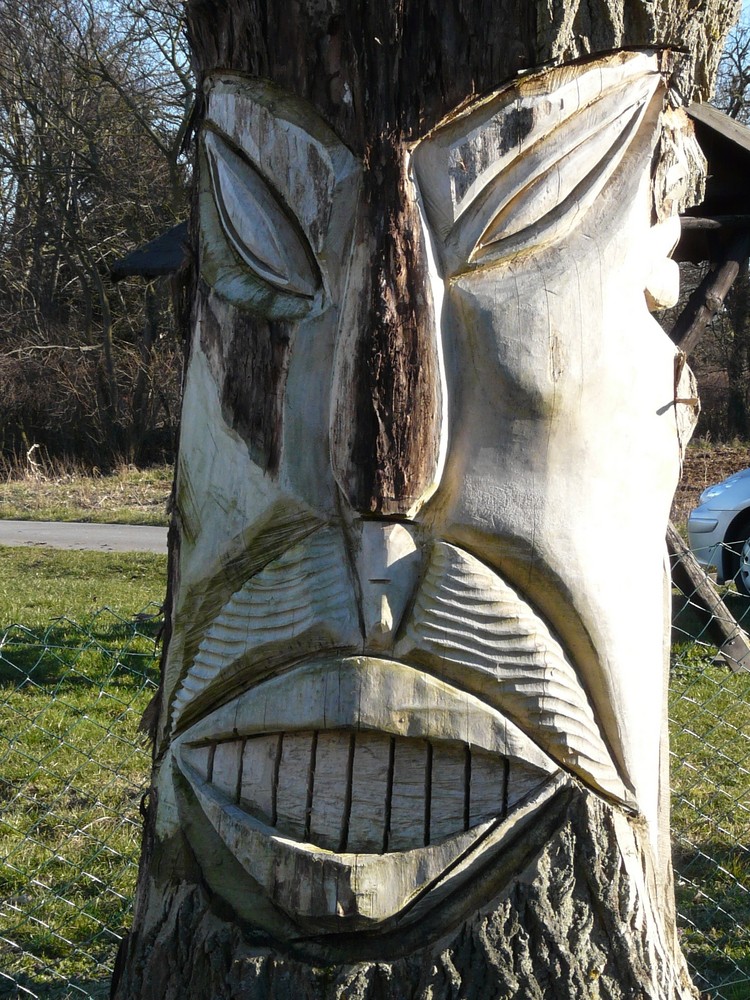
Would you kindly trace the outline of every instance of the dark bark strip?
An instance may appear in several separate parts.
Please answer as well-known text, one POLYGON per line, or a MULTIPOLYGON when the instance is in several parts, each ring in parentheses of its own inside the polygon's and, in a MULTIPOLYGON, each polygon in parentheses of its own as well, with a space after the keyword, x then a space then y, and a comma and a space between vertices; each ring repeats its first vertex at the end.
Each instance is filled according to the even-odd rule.
POLYGON ((377 4, 366 0, 328 0, 290 5, 259 0, 194 0, 188 6, 190 40, 199 74, 217 68, 238 70, 268 78, 309 101, 353 150, 361 155, 386 130, 410 137, 426 131, 468 97, 495 87, 523 68, 545 60, 536 58, 536 5, 512 0, 404 0, 377 4))
POLYGON ((221 400, 223 413, 227 424, 238 432, 248 444, 254 461, 270 474, 277 471, 281 448, 283 402, 290 347, 290 324, 266 319, 234 310, 228 328, 220 330, 209 306, 205 311, 205 319, 202 329, 202 347, 207 356, 219 362, 217 374, 222 381, 221 400))
POLYGON ((368 232, 373 235, 373 262, 360 313, 362 319, 353 374, 354 384, 334 387, 343 411, 337 415, 337 426, 350 434, 340 433, 341 448, 334 435, 334 464, 348 501, 355 510, 365 514, 404 515, 424 493, 435 476, 439 454, 442 409, 436 321, 426 257, 413 187, 406 175, 406 151, 396 137, 385 137, 368 151, 365 162, 365 200, 368 232))

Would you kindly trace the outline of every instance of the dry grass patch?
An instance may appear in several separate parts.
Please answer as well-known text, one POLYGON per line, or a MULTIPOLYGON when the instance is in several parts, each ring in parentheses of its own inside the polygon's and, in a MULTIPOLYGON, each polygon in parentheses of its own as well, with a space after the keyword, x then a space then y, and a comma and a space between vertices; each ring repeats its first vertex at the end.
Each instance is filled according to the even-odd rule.
POLYGON ((162 526, 167 524, 167 504, 171 489, 173 471, 171 466, 165 465, 141 470, 126 465, 109 475, 87 474, 74 470, 57 470, 53 473, 8 471, 4 481, 0 483, 0 518, 7 519, 139 524, 162 526))

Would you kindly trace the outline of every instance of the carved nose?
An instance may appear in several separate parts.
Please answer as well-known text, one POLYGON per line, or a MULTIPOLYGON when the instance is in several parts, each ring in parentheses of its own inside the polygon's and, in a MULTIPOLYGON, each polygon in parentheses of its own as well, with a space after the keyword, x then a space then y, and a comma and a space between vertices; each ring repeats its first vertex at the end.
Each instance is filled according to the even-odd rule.
POLYGON ((386 652, 392 649, 396 633, 406 608, 413 596, 421 566, 421 551, 416 538, 414 525, 367 520, 358 522, 353 533, 355 564, 359 585, 365 652, 386 652))
POLYGON ((364 209, 355 237, 347 293, 342 315, 334 375, 331 444, 333 470, 344 497, 353 510, 362 515, 411 518, 436 489, 441 475, 445 410, 439 328, 442 285, 435 267, 414 184, 409 175, 408 152, 391 148, 372 153, 363 186, 364 209))

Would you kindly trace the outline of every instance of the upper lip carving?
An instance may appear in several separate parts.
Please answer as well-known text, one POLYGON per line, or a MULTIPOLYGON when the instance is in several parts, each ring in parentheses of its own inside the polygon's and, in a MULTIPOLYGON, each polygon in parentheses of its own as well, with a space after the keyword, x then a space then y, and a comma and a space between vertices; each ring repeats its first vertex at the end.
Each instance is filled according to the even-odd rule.
MULTIPOLYGON (((552 759, 607 796, 633 807, 634 797, 619 774, 578 674, 540 617, 491 569, 462 549, 438 540, 430 546, 421 580, 413 573, 412 602, 402 595, 401 614, 395 616, 388 644, 379 646, 377 655, 408 663, 463 690, 509 720, 552 759)), ((190 728, 191 739, 227 739, 234 734, 249 735, 237 719, 222 736, 213 726, 227 726, 234 710, 252 713, 259 683, 283 669, 324 656, 368 652, 356 599, 342 532, 325 526, 294 545, 249 580, 227 603, 206 631, 193 661, 172 703, 173 727, 183 730, 208 710, 235 695, 236 699, 190 728)), ((344 707, 375 704, 369 697, 367 668, 348 676, 338 671, 335 684, 359 686, 348 702, 340 701, 336 712, 355 714, 337 719, 337 727, 367 727, 393 733, 393 719, 403 718, 405 726, 419 727, 419 710, 403 692, 382 692, 383 717, 375 724, 361 714, 372 709, 344 707)), ((308 700, 295 703, 285 722, 260 727, 267 732, 328 727, 333 715, 315 719, 308 700)))
POLYGON ((176 747, 279 731, 345 729, 378 731, 402 737, 458 741, 492 752, 523 760, 550 771, 549 758, 509 720, 477 698, 419 670, 398 662, 370 657, 323 658, 261 683, 198 721, 173 742, 176 747))

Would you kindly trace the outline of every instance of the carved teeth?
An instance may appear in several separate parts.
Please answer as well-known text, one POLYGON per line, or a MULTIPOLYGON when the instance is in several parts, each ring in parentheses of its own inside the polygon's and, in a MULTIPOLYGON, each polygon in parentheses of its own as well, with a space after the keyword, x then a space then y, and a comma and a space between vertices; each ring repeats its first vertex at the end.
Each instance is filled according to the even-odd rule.
MULTIPOLYGON (((249 687, 244 693, 206 715, 173 740, 164 766, 180 769, 187 783, 177 782, 177 805, 196 854, 217 848, 216 837, 267 897, 301 926, 313 930, 370 927, 390 918, 422 894, 455 889, 472 866, 505 843, 566 780, 552 760, 508 719, 473 696, 406 664, 374 657, 333 655, 309 662, 249 687)), ((243 916, 253 921, 258 897, 243 890, 233 897, 243 916)))
POLYGON ((262 735, 181 747, 180 759, 195 776, 280 835, 338 853, 380 854, 419 848, 472 829, 489 818, 502 817, 548 778, 546 772, 467 745, 398 737, 383 733, 336 730, 311 731, 262 735))

